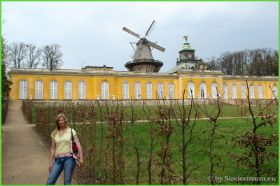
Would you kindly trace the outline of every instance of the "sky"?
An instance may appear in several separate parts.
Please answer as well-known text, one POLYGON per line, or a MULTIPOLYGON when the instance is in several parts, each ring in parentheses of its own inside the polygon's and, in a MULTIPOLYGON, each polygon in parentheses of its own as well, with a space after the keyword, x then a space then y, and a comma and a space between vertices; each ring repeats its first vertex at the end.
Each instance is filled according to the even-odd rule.
POLYGON ((114 70, 123 71, 128 70, 123 66, 131 59, 133 52, 130 42, 138 42, 137 38, 123 31, 124 26, 143 36, 152 22, 157 21, 147 39, 165 48, 165 52, 161 52, 155 49, 151 51, 155 59, 164 62, 160 72, 165 72, 176 65, 176 60, 179 56, 178 52, 182 47, 184 42, 183 35, 189 35, 188 40, 196 51, 196 56, 206 61, 213 56, 217 57, 223 53, 247 49, 268 48, 278 50, 278 2, 273 2, 2 2, 2 34, 8 43, 19 42, 31 43, 39 47, 52 44, 60 44, 63 55, 63 64, 61 68, 70 69, 79 69, 85 66, 113 66, 114 70))

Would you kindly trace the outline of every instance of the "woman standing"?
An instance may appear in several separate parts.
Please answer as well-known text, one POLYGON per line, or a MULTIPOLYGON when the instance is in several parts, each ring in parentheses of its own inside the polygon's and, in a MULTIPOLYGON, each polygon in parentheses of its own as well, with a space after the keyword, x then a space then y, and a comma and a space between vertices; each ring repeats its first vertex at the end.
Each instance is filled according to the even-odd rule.
POLYGON ((64 184, 71 184, 73 173, 76 164, 77 162, 78 166, 82 166, 83 162, 83 158, 82 149, 77 136, 75 130, 68 127, 66 119, 64 114, 60 113, 56 118, 56 125, 57 129, 54 130, 51 135, 52 139, 52 143, 50 153, 49 176, 46 184, 55 184, 63 169, 64 171, 64 184), (71 145, 72 143, 71 138, 72 140, 72 135, 73 133, 74 139, 76 143, 79 151, 77 156, 76 158, 73 154, 71 145), (71 135, 71 131, 72 129, 72 134, 71 135))

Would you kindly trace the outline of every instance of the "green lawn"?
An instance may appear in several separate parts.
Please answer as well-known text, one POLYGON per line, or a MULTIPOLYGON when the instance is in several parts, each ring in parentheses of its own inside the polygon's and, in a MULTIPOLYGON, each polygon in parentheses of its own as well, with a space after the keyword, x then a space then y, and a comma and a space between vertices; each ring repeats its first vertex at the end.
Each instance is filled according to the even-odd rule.
MULTIPOLYGON (((230 158, 229 154, 234 152, 237 153, 241 153, 246 150, 239 147, 234 147, 232 140, 232 138, 252 130, 252 126, 250 120, 242 119, 228 119, 224 120, 220 119, 218 123, 217 133, 217 137, 223 136, 223 138, 217 139, 215 141, 215 153, 222 159, 220 166, 215 168, 215 175, 220 177, 229 176, 254 176, 254 172, 245 167, 237 167, 235 161, 230 158)), ((124 167, 125 183, 135 184, 136 166, 136 156, 133 147, 133 133, 136 134, 134 138, 139 146, 141 163, 140 183, 144 184, 148 182, 147 163, 147 151, 150 139, 148 134, 149 126, 147 123, 137 123, 134 127, 126 126, 124 132, 123 141, 125 168, 124 167)), ((209 160, 208 155, 209 145, 210 123, 205 120, 202 121, 198 121, 194 130, 194 137, 193 142, 189 145, 187 163, 191 168, 195 168, 195 165, 205 165, 193 172, 188 181, 192 184, 210 184, 207 179, 209 172, 209 160)), ((174 123, 174 130, 172 134, 171 140, 172 162, 171 167, 174 171, 175 180, 177 184, 182 184, 181 179, 182 172, 181 155, 179 148, 182 138, 180 134, 181 128, 174 123)), ((88 135, 89 131, 85 125, 75 125, 76 128, 83 144, 85 155, 90 145, 91 140, 86 137, 85 130, 88 135)), ((160 161, 158 156, 156 154, 160 147, 160 137, 157 137, 156 146, 154 150, 153 177, 153 184, 159 184, 159 169, 156 165, 156 161, 160 161)), ((278 126, 272 127, 263 127, 260 131, 261 134, 270 136, 273 133, 278 133, 278 126)), ((97 124, 97 148, 105 145, 100 141, 101 126, 97 124)), ((272 159, 266 166, 270 169, 276 169, 279 164, 275 164, 276 159, 272 159)), ((268 148, 269 151, 275 152, 279 151, 276 145, 268 148)), ((220 183, 227 184, 238 184, 235 182, 228 182, 224 180, 220 183)), ((95 163, 100 164, 97 159, 95 163)), ((268 182, 267 184, 272 184, 274 183, 268 182)))
MULTIPOLYGON (((112 105, 108 106, 102 105, 98 106, 97 104, 89 103, 85 105, 83 104, 77 104, 73 106, 71 103, 66 102, 66 103, 59 106, 41 105, 35 104, 33 108, 32 107, 32 111, 33 119, 29 119, 35 124, 37 117, 37 115, 40 109, 46 109, 53 114, 58 110, 62 110, 66 115, 70 122, 78 123, 83 121, 84 117, 81 117, 81 114, 88 113, 90 117, 94 117, 94 121, 104 121, 104 116, 106 116, 107 110, 111 110, 122 109, 126 120, 130 120, 132 109, 136 116, 136 120, 147 120, 147 115, 152 114, 153 116, 157 109, 157 105, 150 105, 146 106, 138 105, 128 106, 112 105), (94 116, 91 114, 94 113, 94 116)), ((245 117, 250 116, 249 109, 248 111, 248 106, 242 105, 232 105, 224 103, 221 103, 221 110, 220 117, 245 117)), ((199 118, 203 118, 207 117, 207 113, 211 115, 213 113, 217 113, 217 106, 214 104, 205 105, 203 104, 196 105, 199 118)), ((167 105, 173 108, 175 112, 176 116, 172 114, 171 118, 180 118, 180 110, 177 104, 167 105)), ((255 114, 257 115, 262 107, 253 105, 252 108, 255 114)), ((267 112, 273 111, 279 109, 274 105, 269 107, 266 111, 267 112)), ((194 113, 195 115, 194 109, 191 114, 191 118, 194 118, 194 113)), ((187 105, 185 107, 187 111, 191 107, 187 105)))

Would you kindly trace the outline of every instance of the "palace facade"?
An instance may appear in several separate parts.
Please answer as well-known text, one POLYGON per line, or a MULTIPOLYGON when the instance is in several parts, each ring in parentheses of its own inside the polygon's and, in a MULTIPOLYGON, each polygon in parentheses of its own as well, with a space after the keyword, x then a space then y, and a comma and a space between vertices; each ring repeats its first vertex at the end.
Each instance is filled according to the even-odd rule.
MULTIPOLYGON (((278 96, 278 76, 264 76, 260 77, 254 76, 231 76, 225 75, 220 71, 208 71, 202 60, 197 60, 195 56, 195 50, 191 48, 190 43, 186 40, 182 49, 179 53, 179 57, 177 60, 176 66, 166 73, 159 73, 152 69, 153 65, 150 58, 145 68, 145 58, 137 59, 131 62, 125 64, 135 71, 114 71, 113 67, 101 66, 88 66, 79 70, 69 69, 59 69, 51 71, 47 69, 11 69, 9 72, 9 78, 13 83, 11 87, 10 100, 22 100, 26 99, 43 100, 87 100, 110 99, 155 99, 159 98, 174 99, 180 99, 184 90, 186 98, 193 96, 195 98, 217 98, 217 92, 225 100, 246 99, 247 94, 246 79, 249 85, 249 95, 251 99, 272 99, 278 96)), ((159 69, 156 65, 154 69, 159 69)))

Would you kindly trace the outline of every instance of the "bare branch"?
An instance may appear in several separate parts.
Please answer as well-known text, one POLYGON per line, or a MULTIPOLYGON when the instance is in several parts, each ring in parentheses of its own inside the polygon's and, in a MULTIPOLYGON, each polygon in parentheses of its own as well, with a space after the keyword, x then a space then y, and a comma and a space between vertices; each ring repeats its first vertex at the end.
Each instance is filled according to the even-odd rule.
POLYGON ((38 64, 39 65, 41 57, 42 51, 32 44, 28 44, 27 47, 27 60, 26 58, 27 63, 26 64, 28 68, 37 68, 38 64))
POLYGON ((60 46, 55 44, 56 45, 48 45, 43 48, 43 66, 44 66, 48 69, 52 71, 53 70, 58 69, 62 64, 62 53, 60 51, 60 46))
POLYGON ((22 68, 26 65, 24 65, 24 60, 27 56, 27 45, 25 43, 21 42, 22 43, 13 43, 9 46, 8 47, 8 57, 12 64, 12 67, 17 68, 22 68))

